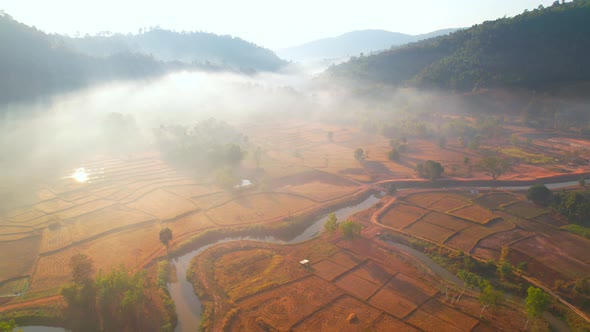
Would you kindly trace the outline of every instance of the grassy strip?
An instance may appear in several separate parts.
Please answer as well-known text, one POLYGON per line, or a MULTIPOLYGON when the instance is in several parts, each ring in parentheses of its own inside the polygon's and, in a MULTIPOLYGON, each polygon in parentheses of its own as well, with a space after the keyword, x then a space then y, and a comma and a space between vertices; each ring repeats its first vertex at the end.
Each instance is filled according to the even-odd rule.
POLYGON ((162 327, 161 326, 161 331, 166 332, 173 332, 177 324, 177 320, 176 307, 174 302, 171 297, 167 287, 169 281, 170 271, 170 264, 168 260, 163 260, 158 262, 157 279, 157 285, 159 289, 159 293, 161 297, 163 305, 164 305, 167 317, 164 319, 164 323, 162 327))
POLYGON ((63 314, 62 307, 57 304, 50 304, 41 306, 20 308, 1 313, 0 316, 0 321, 7 321, 14 319, 18 326, 59 326, 63 324, 63 314))
POLYGON ((590 239, 590 228, 575 224, 571 224, 563 226, 560 228, 579 235, 590 239))

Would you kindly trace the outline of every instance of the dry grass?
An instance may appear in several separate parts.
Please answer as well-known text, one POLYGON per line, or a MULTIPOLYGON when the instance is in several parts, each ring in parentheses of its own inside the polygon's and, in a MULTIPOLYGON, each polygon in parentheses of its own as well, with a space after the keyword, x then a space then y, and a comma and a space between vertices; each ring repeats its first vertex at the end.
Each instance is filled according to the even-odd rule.
POLYGON ((398 229, 402 229, 407 226, 414 222, 429 211, 415 206, 404 204, 395 203, 383 216, 379 217, 379 222, 384 225, 398 229))
POLYGON ((476 205, 472 205, 454 210, 448 214, 454 215, 480 224, 485 224, 500 217, 498 216, 488 210, 476 205))
POLYGON ((130 207, 139 210, 163 220, 170 219, 178 216, 187 212, 196 210, 198 208, 195 204, 188 200, 160 189, 159 189, 145 195, 136 201, 126 204, 130 207))
POLYGON ((0 282, 12 278, 30 274, 34 265, 37 253, 38 253, 41 239, 39 236, 32 236, 20 240, 0 242, 0 282))
POLYGON ((424 216, 419 222, 427 222, 434 225, 448 229, 452 231, 459 231, 468 227, 472 225, 472 224, 468 222, 450 215, 438 212, 430 212, 424 216))
POLYGON ((516 201, 516 196, 506 193, 489 193, 480 197, 475 200, 476 203, 485 207, 489 209, 496 209, 505 204, 516 201))
POLYGON ((513 215, 524 218, 531 219, 539 216, 547 212, 547 210, 543 208, 537 206, 531 203, 519 201, 519 202, 505 206, 503 209, 507 212, 513 215))
POLYGON ((455 233, 455 231, 447 228, 441 227, 421 220, 404 229, 404 230, 409 233, 419 237, 428 239, 437 243, 442 243, 453 234, 455 233))
POLYGON ((231 201, 207 211, 207 213, 215 223, 222 225, 243 224, 255 223, 276 218, 290 214, 312 206, 316 203, 312 201, 301 197, 284 194, 256 194, 252 195, 242 196, 231 201))
POLYGON ((379 315, 379 311, 363 303, 349 297, 343 297, 334 302, 315 313, 310 317, 306 318, 302 323, 295 326, 292 330, 295 331, 364 331, 369 329, 371 324, 379 315), (351 323, 346 320, 351 313, 355 313, 356 320, 351 323))

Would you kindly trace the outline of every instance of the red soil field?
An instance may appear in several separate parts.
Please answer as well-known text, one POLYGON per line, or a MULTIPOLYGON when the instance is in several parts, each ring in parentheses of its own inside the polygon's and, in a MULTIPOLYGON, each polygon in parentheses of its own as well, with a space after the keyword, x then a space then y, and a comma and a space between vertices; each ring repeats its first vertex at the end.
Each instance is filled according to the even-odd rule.
POLYGON ((323 260, 318 262, 312 265, 313 273, 318 276, 326 280, 331 281, 335 278, 348 270, 349 268, 344 267, 328 259, 323 260))
POLYGON ((36 260, 36 256, 39 250, 41 239, 39 236, 31 236, 20 240, 8 241, 4 241, 0 242, 0 261, 3 267, 0 270, 0 281, 20 276, 32 274, 31 273, 36 260))
POLYGON ((316 277, 309 277, 297 282, 286 285, 282 287, 280 292, 272 291, 263 292, 239 302, 236 304, 246 312, 247 317, 254 319, 260 317, 265 323, 278 330, 289 330, 294 325, 334 300, 342 295, 341 291, 330 283, 322 280, 316 277))
POLYGON ((503 210, 513 215, 524 218, 530 219, 541 215, 547 212, 547 210, 543 208, 536 206, 531 203, 519 201, 513 204, 508 205, 503 207, 503 210))
POLYGON ((420 332, 417 329, 387 314, 383 314, 378 318, 377 318, 369 330, 372 331, 384 331, 415 332, 420 332))
POLYGON ((334 283, 334 284, 348 293, 362 300, 366 300, 379 289, 381 285, 372 282, 362 278, 352 273, 348 273, 343 276, 339 277, 334 283))
POLYGON ((473 225, 470 222, 454 217, 450 215, 438 212, 432 211, 425 215, 419 222, 425 222, 454 231, 459 231, 473 225))
POLYGON ((428 239, 437 243, 442 243, 448 238, 456 232, 447 228, 441 227, 421 220, 403 229, 407 232, 411 234, 419 237, 428 239))
POLYGON ((293 327, 292 331, 367 331, 375 319, 380 315, 380 311, 354 299, 347 296, 344 296, 315 313, 310 317, 306 318, 303 322, 293 327), (352 312, 356 316, 356 320, 349 322, 347 319, 352 312))
POLYGON ((465 206, 471 203, 461 197, 460 198, 450 197, 447 196, 429 205, 428 208, 436 211, 443 212, 443 213, 448 211, 457 209, 465 206))
POLYGON ((367 261, 367 262, 351 272, 353 274, 364 279, 381 286, 391 279, 392 275, 384 270, 377 264, 371 261, 367 261))
POLYGON ((515 201, 518 199, 514 195, 507 193, 488 193, 474 200, 478 204, 491 210, 499 208, 502 205, 510 203, 515 201))
POLYGON ((379 218, 379 222, 384 225, 398 229, 402 229, 414 222, 429 211, 415 206, 404 204, 397 203, 392 205, 384 215, 379 218))
POLYGON ((479 224, 486 224, 491 221, 495 219, 500 218, 498 216, 488 210, 476 205, 471 205, 473 206, 468 206, 451 211, 449 214, 463 218, 479 224))

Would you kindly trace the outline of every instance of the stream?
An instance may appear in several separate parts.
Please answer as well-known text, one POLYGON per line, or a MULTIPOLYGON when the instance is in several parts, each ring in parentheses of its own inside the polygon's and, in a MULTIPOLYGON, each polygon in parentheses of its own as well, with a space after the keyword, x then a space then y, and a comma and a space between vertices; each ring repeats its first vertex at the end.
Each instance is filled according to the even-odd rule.
MULTIPOLYGON (((172 259, 172 263, 176 271, 176 281, 168 283, 168 289, 172 298, 176 305, 176 309, 178 317, 178 322, 175 332, 197 331, 200 322, 202 307, 200 302, 194 291, 193 285, 186 279, 186 273, 193 258, 203 251, 212 246, 219 243, 243 240, 257 241, 278 244, 293 244, 305 241, 313 238, 323 230, 323 226, 329 215, 325 215, 313 223, 300 234, 288 241, 283 241, 273 237, 230 237, 208 244, 181 256, 172 259)), ((375 196, 371 196, 360 203, 339 209, 334 212, 339 220, 344 220, 352 214, 369 208, 381 200, 375 196)))
MULTIPOLYGON (((185 279, 187 271, 193 258, 208 248, 219 243, 244 240, 255 241, 278 244, 294 244, 312 239, 323 230, 323 226, 328 217, 327 214, 315 221, 300 234, 288 241, 284 241, 271 236, 263 237, 228 237, 202 246, 186 254, 173 258, 171 262, 176 272, 176 281, 167 284, 171 296, 175 303, 178 317, 178 322, 175 332, 197 331, 200 321, 202 307, 200 301, 194 292, 193 285, 185 279)), ((392 245, 411 254, 444 279, 460 285, 459 279, 421 252, 399 243, 387 241, 392 245)), ((334 212, 339 220, 344 220, 352 214, 369 208, 381 200, 375 196, 371 196, 360 203, 339 209, 334 212)), ((56 327, 38 326, 26 326, 18 328, 25 332, 67 332, 66 329, 56 327)), ((546 318, 550 321, 553 328, 558 331, 568 331, 567 325, 551 316, 546 318)), ((555 189, 578 185, 578 180, 558 183, 545 184, 548 188, 555 189)), ((530 187, 526 186, 498 186, 493 189, 516 190, 524 190, 530 187)), ((493 188, 483 186, 479 189, 491 189, 493 188)))

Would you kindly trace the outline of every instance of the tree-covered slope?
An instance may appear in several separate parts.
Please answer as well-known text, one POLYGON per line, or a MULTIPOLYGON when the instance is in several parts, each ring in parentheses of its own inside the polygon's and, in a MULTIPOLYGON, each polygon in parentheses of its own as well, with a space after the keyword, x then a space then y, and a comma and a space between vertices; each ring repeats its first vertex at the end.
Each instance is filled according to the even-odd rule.
POLYGON ((177 61, 203 67, 219 68, 246 71, 275 71, 281 68, 286 63, 270 50, 238 38, 230 36, 222 36, 211 33, 199 32, 177 32, 157 28, 138 33, 125 35, 121 34, 92 36, 88 36, 81 38, 64 38, 66 45, 74 51, 93 56, 107 56, 122 52, 133 52, 153 55, 156 59, 164 61, 177 61))
POLYGON ((449 89, 470 90, 476 87, 515 86, 533 89, 546 88, 562 83, 581 82, 590 81, 590 66, 588 62, 590 51, 590 0, 576 0, 576 1, 528 11, 513 18, 506 18, 485 22, 468 29, 455 32, 450 35, 426 40, 366 57, 354 58, 348 62, 332 68, 328 71, 330 76, 343 79, 385 83, 397 85, 408 84, 449 89))
POLYGON ((101 81, 116 79, 132 79, 158 75, 164 72, 164 64, 148 56, 129 53, 122 53, 103 58, 96 58, 69 51, 57 42, 50 36, 40 31, 13 20, 8 14, 0 15, 0 43, 1 47, 0 58, 0 103, 19 101, 38 97, 46 94, 68 90, 101 81))

